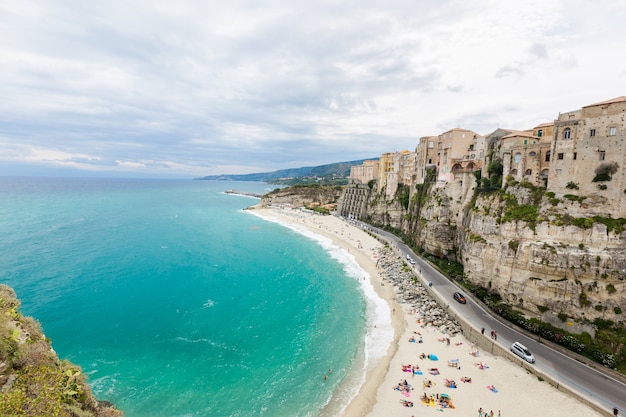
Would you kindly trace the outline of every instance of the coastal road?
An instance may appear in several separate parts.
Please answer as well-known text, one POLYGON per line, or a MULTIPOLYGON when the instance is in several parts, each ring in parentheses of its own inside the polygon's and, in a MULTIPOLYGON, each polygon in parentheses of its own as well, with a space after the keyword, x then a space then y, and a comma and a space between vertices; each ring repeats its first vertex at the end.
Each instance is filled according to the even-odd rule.
POLYGON ((618 408, 620 416, 626 415, 626 384, 613 378, 607 374, 586 365, 573 358, 551 348, 541 342, 539 336, 529 337, 513 329, 508 324, 486 310, 429 263, 414 253, 396 236, 383 230, 365 224, 368 229, 372 230, 390 242, 396 251, 405 259, 407 254, 417 262, 412 266, 425 282, 431 281, 433 290, 444 300, 450 300, 449 305, 457 314, 461 315, 478 331, 484 327, 485 338, 489 338, 492 330, 496 332, 498 338, 492 343, 497 343, 507 350, 514 341, 521 342, 532 352, 536 359, 535 367, 561 384, 605 409, 608 415, 612 415, 613 407, 618 408), (461 291, 467 297, 467 304, 459 304, 452 298, 455 291, 461 291))

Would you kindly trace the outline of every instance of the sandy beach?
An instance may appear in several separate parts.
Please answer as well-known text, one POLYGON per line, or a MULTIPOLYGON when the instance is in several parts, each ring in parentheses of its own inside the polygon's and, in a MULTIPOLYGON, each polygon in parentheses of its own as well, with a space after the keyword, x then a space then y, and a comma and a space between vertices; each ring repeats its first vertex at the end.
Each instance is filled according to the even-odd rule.
POLYGON ((591 416, 605 416, 592 408, 560 391, 505 358, 493 356, 476 348, 460 334, 453 335, 445 334, 433 326, 423 324, 423 312, 411 305, 398 302, 394 286, 384 282, 384 275, 377 265, 378 255, 384 246, 380 242, 359 228, 337 217, 312 214, 296 210, 273 208, 255 208, 253 212, 265 218, 306 227, 310 231, 330 238, 334 244, 351 253, 362 268, 367 272, 378 295, 389 303, 394 337, 384 357, 370 364, 366 372, 366 379, 358 394, 347 407, 343 415, 347 417, 422 416, 448 414, 460 416, 477 416, 525 417, 537 414, 550 417, 591 416))

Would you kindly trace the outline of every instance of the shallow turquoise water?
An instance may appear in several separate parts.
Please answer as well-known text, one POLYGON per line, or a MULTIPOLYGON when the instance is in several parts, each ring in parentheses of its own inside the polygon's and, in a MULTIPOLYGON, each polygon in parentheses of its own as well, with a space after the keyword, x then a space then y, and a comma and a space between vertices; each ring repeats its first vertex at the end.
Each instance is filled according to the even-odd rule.
POLYGON ((87 374, 97 397, 114 402, 130 417, 191 416, 293 416, 316 415, 348 372, 366 333, 366 304, 359 282, 360 271, 351 271, 332 250, 287 228, 265 221, 240 209, 256 203, 253 198, 222 194, 227 188, 266 193, 271 187, 264 184, 190 181, 0 178, 0 282, 13 286, 22 302, 22 313, 38 318, 60 357, 76 362, 87 374), (334 372, 326 382, 322 377, 330 367, 334 372))

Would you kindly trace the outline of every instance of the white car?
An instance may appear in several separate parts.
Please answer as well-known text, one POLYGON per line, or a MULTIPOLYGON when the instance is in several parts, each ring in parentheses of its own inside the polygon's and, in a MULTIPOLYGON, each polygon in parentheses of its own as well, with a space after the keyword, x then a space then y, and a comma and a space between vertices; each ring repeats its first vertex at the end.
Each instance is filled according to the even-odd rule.
POLYGON ((531 352, 523 345, 519 342, 515 342, 511 345, 510 349, 513 353, 530 363, 535 363, 535 359, 531 352))

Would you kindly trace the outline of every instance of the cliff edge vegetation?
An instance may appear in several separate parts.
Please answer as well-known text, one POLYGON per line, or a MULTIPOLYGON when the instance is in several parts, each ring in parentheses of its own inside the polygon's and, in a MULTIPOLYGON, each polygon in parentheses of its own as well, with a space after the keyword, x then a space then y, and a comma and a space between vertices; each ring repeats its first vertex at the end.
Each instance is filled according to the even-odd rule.
POLYGON ((0 283, 0 416, 14 417, 21 416, 70 417, 120 417, 124 414, 109 403, 97 401, 93 396, 84 375, 79 367, 67 361, 61 361, 52 348, 49 341, 44 335, 38 322, 31 317, 25 317, 19 311, 20 303, 13 289, 0 283))

